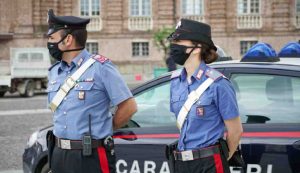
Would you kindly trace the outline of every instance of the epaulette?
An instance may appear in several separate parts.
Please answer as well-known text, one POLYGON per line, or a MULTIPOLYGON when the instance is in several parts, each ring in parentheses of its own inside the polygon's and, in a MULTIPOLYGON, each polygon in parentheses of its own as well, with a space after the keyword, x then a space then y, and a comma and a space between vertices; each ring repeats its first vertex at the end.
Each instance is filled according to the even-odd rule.
POLYGON ((49 71, 55 66, 61 62, 62 61, 56 61, 52 66, 48 68, 48 72, 49 71))
POLYGON ((209 78, 213 79, 215 81, 223 77, 226 78, 223 74, 216 70, 212 68, 210 68, 207 70, 206 71, 205 75, 209 78))
POLYGON ((93 57, 94 59, 98 61, 102 64, 104 64, 104 63, 109 61, 109 59, 102 55, 97 55, 93 57))
POLYGON ((178 70, 173 71, 171 75, 171 79, 175 78, 180 76, 182 72, 182 69, 178 69, 178 70))

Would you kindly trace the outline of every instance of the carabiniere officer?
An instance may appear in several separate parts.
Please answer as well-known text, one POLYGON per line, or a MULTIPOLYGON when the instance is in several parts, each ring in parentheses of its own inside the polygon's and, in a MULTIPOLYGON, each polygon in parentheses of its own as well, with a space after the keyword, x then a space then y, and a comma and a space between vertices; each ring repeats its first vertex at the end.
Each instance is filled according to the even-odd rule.
POLYGON ((135 101, 130 91, 118 71, 109 59, 101 55, 91 55, 85 48, 87 37, 87 32, 86 27, 90 20, 72 16, 55 16, 52 10, 48 10, 48 22, 49 26, 47 47, 48 47, 50 55, 58 61, 49 69, 48 100, 50 107, 53 112, 53 133, 48 132, 47 138, 49 154, 50 167, 53 173, 102 173, 115 172, 115 157, 113 141, 112 137, 113 129, 117 129, 125 125, 137 109, 135 101), (118 107, 113 117, 109 109, 112 105, 118 107))
POLYGON ((171 42, 170 49, 170 57, 178 64, 183 66, 183 69, 173 72, 171 79, 171 85, 170 108, 177 118, 177 124, 180 130, 180 135, 177 148, 172 153, 175 160, 175 172, 180 173, 228 173, 230 172, 227 160, 231 158, 237 147, 242 133, 242 127, 239 115, 235 92, 232 85, 229 80, 216 70, 206 65, 213 62, 217 59, 216 48, 211 38, 211 29, 209 25, 191 20, 181 19, 177 25, 175 32, 168 37, 171 42), (227 141, 222 140, 226 126, 227 130, 227 141), (230 150, 228 151, 227 146, 223 147, 224 141, 230 150))

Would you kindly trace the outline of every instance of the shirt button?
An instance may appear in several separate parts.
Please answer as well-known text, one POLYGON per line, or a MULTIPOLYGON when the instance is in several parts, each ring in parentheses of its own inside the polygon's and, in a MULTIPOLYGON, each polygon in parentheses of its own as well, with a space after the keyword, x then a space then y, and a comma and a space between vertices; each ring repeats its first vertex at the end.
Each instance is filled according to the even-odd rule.
POLYGON ((65 115, 68 113, 66 112, 62 113, 65 115))
POLYGON ((65 97, 64 100, 67 100, 67 97, 65 97))
POLYGON ((64 129, 68 128, 66 127, 68 126, 64 126, 64 129))
POLYGON ((69 74, 70 74, 70 71, 66 72, 69 74))

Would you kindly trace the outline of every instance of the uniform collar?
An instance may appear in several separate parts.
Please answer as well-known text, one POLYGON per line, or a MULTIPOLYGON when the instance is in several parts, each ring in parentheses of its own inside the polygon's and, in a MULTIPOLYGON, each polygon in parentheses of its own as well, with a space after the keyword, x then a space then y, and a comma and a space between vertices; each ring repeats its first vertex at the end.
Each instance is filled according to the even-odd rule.
MULTIPOLYGON (((194 77, 193 81, 195 80, 199 80, 197 81, 201 80, 201 79, 204 74, 207 67, 207 64, 206 66, 205 62, 202 61, 198 67, 195 71, 193 75, 192 76, 193 79, 194 77)), ((182 70, 180 77, 181 80, 186 80, 187 74, 186 69, 185 71, 185 67, 184 70, 182 70)))
POLYGON ((204 63, 206 62, 201 61, 200 65, 199 66, 192 76, 193 78, 199 81, 202 77, 204 74, 207 67, 208 66, 204 63))
POLYGON ((88 51, 85 49, 83 50, 71 61, 71 65, 69 67, 68 64, 66 62, 62 61, 61 60, 60 67, 58 69, 58 73, 63 72, 61 71, 65 71, 69 69, 73 69, 74 67, 79 68, 85 61, 89 55, 88 51))

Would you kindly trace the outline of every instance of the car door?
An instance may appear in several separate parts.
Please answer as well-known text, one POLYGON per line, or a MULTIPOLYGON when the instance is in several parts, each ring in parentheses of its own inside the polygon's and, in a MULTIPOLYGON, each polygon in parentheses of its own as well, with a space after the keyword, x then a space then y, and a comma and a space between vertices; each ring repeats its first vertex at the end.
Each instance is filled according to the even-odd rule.
POLYGON ((239 108, 244 130, 242 141, 242 149, 244 158, 247 164, 247 173, 291 173, 300 172, 300 118, 300 71, 293 71, 276 69, 248 68, 229 68, 225 70, 225 74, 229 77, 236 91, 239 108))
POLYGON ((138 110, 132 118, 125 128, 115 131, 114 135, 115 141, 117 160, 116 167, 118 172, 170 172, 165 156, 165 146, 175 141, 178 137, 178 131, 175 124, 176 124, 175 116, 169 111, 170 76, 169 76, 155 80, 133 91, 136 102, 137 102, 138 110))

